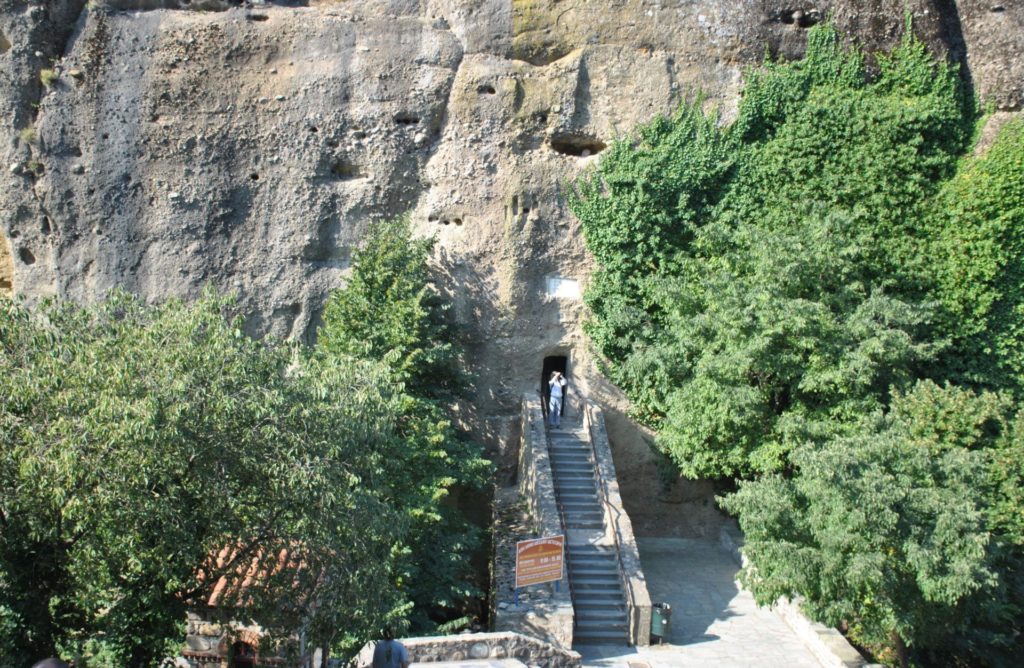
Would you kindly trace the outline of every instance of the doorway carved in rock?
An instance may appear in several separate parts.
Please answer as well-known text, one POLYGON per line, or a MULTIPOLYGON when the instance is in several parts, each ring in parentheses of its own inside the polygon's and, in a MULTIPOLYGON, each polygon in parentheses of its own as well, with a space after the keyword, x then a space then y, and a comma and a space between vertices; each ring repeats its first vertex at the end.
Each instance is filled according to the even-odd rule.
MULTIPOLYGON (((569 380, 568 366, 568 357, 563 355, 561 356, 548 356, 544 358, 541 376, 540 389, 542 397, 542 410, 545 421, 548 421, 550 390, 549 381, 553 372, 558 371, 569 380)), ((564 390, 560 416, 565 416, 565 408, 568 398, 569 387, 568 384, 564 390)))

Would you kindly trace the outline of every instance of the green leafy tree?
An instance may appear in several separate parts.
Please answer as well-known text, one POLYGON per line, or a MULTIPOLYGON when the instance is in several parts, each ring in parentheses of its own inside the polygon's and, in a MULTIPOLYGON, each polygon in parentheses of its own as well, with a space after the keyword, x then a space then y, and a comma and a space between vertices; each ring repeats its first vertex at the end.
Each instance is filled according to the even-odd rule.
POLYGON ((234 620, 257 619, 281 638, 305 628, 313 641, 328 645, 340 628, 365 637, 402 606, 386 585, 394 578, 394 544, 400 542, 404 519, 375 491, 380 462, 396 456, 397 402, 379 365, 349 359, 317 360, 295 365, 290 348, 249 340, 224 314, 230 304, 210 293, 190 307, 175 301, 152 309, 119 292, 92 309, 51 302, 34 313, 11 301, 0 304, 0 650, 0 666, 24 666, 53 654, 142 667, 175 653, 183 639, 185 612, 192 605, 204 606, 214 584, 223 576, 229 584, 220 604, 234 620), (263 575, 244 585, 240 582, 252 564, 263 575))
MULTIPOLYGON (((859 396, 813 395, 793 373, 751 368, 744 378, 743 360, 733 357, 732 380, 716 377, 721 367, 701 362, 705 355, 724 357, 755 345, 762 334, 817 348, 816 365, 843 362, 843 354, 827 348, 857 345, 850 327, 806 330, 796 338, 772 331, 776 326, 805 328, 799 313, 788 325, 771 321, 773 308, 782 314, 810 299, 844 319, 852 297, 901 301, 897 322, 878 312, 879 330, 900 329, 921 345, 942 338, 919 327, 934 308, 927 303, 928 269, 916 249, 929 237, 924 218, 929 197, 953 171, 969 137, 974 112, 953 71, 932 61, 924 46, 910 35, 892 55, 880 57, 880 74, 870 78, 859 53, 844 51, 834 27, 821 25, 810 31, 806 59, 792 63, 770 63, 749 75, 736 122, 724 129, 696 103, 639 129, 636 138, 616 143, 593 172, 579 180, 569 199, 599 266, 585 298, 594 316, 587 331, 606 363, 608 375, 628 393, 638 419, 657 428, 666 420, 685 421, 678 409, 715 410, 705 405, 727 389, 745 404, 701 419, 713 422, 679 441, 689 443, 679 460, 700 450, 712 452, 688 472, 692 475, 726 475, 778 466, 779 457, 756 455, 752 441, 718 457, 713 452, 738 447, 728 429, 770 415, 780 418, 805 409, 840 410, 827 403, 884 400, 884 352, 873 364, 878 373, 859 396), (766 307, 736 333, 712 324, 696 337, 704 349, 699 355, 689 344, 693 330, 680 331, 680 320, 704 320, 754 299, 766 307), (841 264, 840 275, 850 282, 842 287, 819 262, 832 258, 841 264), (678 392, 684 386, 704 394, 690 402, 678 392), (766 244, 785 254, 785 263, 763 251, 766 244), (816 287, 813 273, 823 274, 828 282, 816 287), (810 404, 790 401, 785 395, 805 397, 810 404), (744 286, 713 286, 715 280, 744 286)), ((904 376, 910 359, 897 355, 891 375, 904 376)), ((789 363, 812 353, 793 350, 789 363)), ((864 330, 860 335, 864 343, 874 335, 864 330)))
POLYGON ((895 397, 890 411, 865 417, 861 430, 834 438, 821 447, 802 447, 791 454, 801 473, 791 477, 773 475, 742 483, 738 492, 723 499, 724 507, 738 514, 746 537, 745 552, 751 561, 743 579, 763 605, 783 596, 802 596, 804 611, 832 625, 846 625, 857 640, 874 647, 891 647, 902 666, 909 662, 908 648, 955 648, 963 660, 998 664, 1011 656, 1020 641, 1018 585, 1005 562, 1019 546, 1019 525, 1011 530, 993 509, 998 506, 1005 456, 1020 461, 1020 444, 1015 443, 1009 402, 1003 397, 938 386, 926 381, 895 397), (969 641, 983 638, 988 647, 970 647, 969 641))
POLYGON ((724 500, 747 529, 753 564, 748 580, 763 601, 783 593, 805 595, 811 613, 833 623, 846 620, 853 634, 876 650, 933 659, 940 651, 966 664, 1000 663, 1020 640, 1022 588, 1020 536, 1021 431, 1008 402, 1020 393, 1020 241, 1024 148, 1019 124, 1009 124, 985 156, 966 158, 978 112, 952 67, 937 62, 910 32, 891 54, 876 54, 877 69, 868 69, 862 53, 844 48, 835 27, 824 25, 809 30, 804 60, 768 64, 749 73, 735 122, 723 127, 695 101, 670 119, 659 118, 605 152, 598 167, 577 181, 568 198, 599 267, 585 296, 593 317, 586 327, 611 379, 628 394, 636 417, 658 431, 656 442, 687 477, 750 477, 737 496, 724 500), (929 379, 1009 392, 1013 395, 972 395, 922 382, 929 379), (945 430, 920 439, 911 433, 933 423, 945 430))
POLYGON ((414 630, 421 631, 450 627, 480 590, 472 575, 471 558, 480 543, 480 532, 459 509, 459 496, 481 490, 491 470, 479 447, 453 426, 450 414, 465 385, 456 337, 445 317, 446 307, 430 283, 428 259, 434 240, 413 238, 407 218, 378 223, 369 234, 364 247, 355 254, 351 275, 345 287, 333 293, 328 301, 316 348, 317 357, 329 359, 339 355, 354 355, 384 361, 390 370, 388 385, 399 397, 400 411, 396 427, 403 451, 382 464, 378 491, 405 513, 409 528, 397 587, 415 604, 409 618, 414 630))
POLYGON ((826 221, 810 219, 777 231, 747 230, 743 247, 719 256, 715 269, 699 258, 683 260, 679 278, 666 284, 662 299, 666 332, 655 354, 676 364, 674 388, 667 392, 667 410, 657 442, 677 463, 684 476, 701 477, 779 471, 790 467, 788 453, 800 445, 854 429, 860 417, 885 405, 892 387, 908 387, 922 365, 932 358, 938 343, 927 340, 928 305, 892 296, 871 277, 847 218, 834 216, 826 221))

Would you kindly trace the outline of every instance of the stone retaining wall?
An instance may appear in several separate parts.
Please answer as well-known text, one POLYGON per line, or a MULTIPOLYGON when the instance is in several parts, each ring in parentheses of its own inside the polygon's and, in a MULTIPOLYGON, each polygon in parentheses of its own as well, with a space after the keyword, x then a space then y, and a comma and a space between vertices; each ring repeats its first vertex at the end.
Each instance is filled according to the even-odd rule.
MULTIPOLYGON (((540 666, 544 668, 580 668, 581 656, 574 651, 553 645, 523 634, 511 632, 496 632, 413 638, 400 640, 409 652, 411 663, 452 662, 472 660, 515 658, 530 666, 540 666)), ((371 667, 374 644, 370 643, 364 647, 356 659, 356 667, 361 668, 371 667)))
POLYGON ((600 477, 599 484, 604 505, 606 519, 614 534, 619 556, 620 570, 626 595, 630 624, 630 643, 636 646, 646 646, 650 644, 651 601, 642 570, 639 553, 631 522, 623 506, 602 409, 596 406, 589 406, 586 412, 588 429, 600 477))
POLYGON ((515 540, 564 534, 558 510, 539 400, 523 397, 521 418, 521 442, 519 454, 518 481, 519 497, 524 504, 528 519, 529 535, 495 537, 494 581, 497 585, 492 592, 493 628, 497 631, 515 632, 539 638, 553 645, 567 650, 573 646, 574 613, 567 578, 563 577, 556 588, 553 583, 533 586, 520 592, 518 604, 514 600, 514 559, 505 559, 497 552, 514 549, 515 540))

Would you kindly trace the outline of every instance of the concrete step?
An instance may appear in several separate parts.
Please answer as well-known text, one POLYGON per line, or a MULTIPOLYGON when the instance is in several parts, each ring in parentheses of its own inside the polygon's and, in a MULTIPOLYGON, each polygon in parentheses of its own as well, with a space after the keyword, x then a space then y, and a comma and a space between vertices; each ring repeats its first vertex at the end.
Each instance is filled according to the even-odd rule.
POLYGON ((574 545, 569 546, 568 552, 570 560, 580 559, 581 560, 609 560, 613 561, 617 560, 618 555, 615 548, 601 547, 586 545, 574 545))
POLYGON ((596 494, 557 494, 559 503, 572 506, 585 505, 595 506, 601 509, 601 504, 596 494))
POLYGON ((574 644, 594 645, 628 644, 628 635, 623 631, 612 630, 606 631, 585 628, 579 629, 574 633, 574 644))
POLYGON ((576 501, 569 499, 559 499, 558 504, 564 510, 574 511, 595 512, 603 513, 604 511, 597 499, 583 499, 576 501))
POLYGON ((592 520, 582 521, 575 521, 566 519, 566 528, 573 529, 585 529, 600 530, 604 529, 604 525, 603 521, 592 520))
POLYGON ((594 525, 591 527, 589 526, 585 528, 603 528, 604 524, 602 516, 575 514, 566 514, 564 518, 566 524, 569 525, 583 524, 590 525, 594 525))
POLYGON ((577 629, 596 630, 606 631, 607 630, 619 630, 623 632, 627 631, 627 623, 625 619, 619 621, 590 618, 586 619, 577 619, 576 624, 577 629))
POLYGON ((592 476, 584 480, 564 480, 557 488, 564 490, 577 490, 584 489, 596 493, 596 483, 592 476))
POLYGON ((556 478, 561 477, 568 481, 577 481, 584 479, 594 481, 594 476, 593 472, 590 468, 575 470, 560 470, 554 467, 553 472, 556 478))
POLYGON ((585 608, 576 612, 576 617, 577 622, 584 621, 592 621, 624 625, 628 623, 628 616, 624 609, 611 608, 607 609, 585 608))
POLYGON ((576 608, 581 610, 584 609, 619 609, 625 612, 626 608, 625 597, 620 593, 616 595, 592 593, 587 590, 573 591, 573 603, 576 608))
POLYGON ((585 462, 556 462, 558 461, 552 463, 552 469, 556 474, 563 473, 583 472, 593 477, 593 466, 585 462))
POLYGON ((599 520, 604 517, 604 513, 599 509, 563 508, 562 512, 566 515, 566 519, 581 520, 599 520))
POLYGON ((566 495, 570 497, 586 497, 601 498, 598 497, 595 485, 584 482, 570 482, 566 481, 563 485, 556 487, 556 495, 566 495))
POLYGON ((560 498, 567 500, 594 500, 595 502, 599 502, 599 498, 597 494, 596 489, 592 487, 590 490, 584 489, 562 489, 556 490, 556 492, 560 498))
POLYGON ((591 575, 605 575, 609 574, 617 578, 619 572, 616 563, 594 565, 588 564, 581 565, 577 563, 570 563, 569 566, 570 573, 574 576, 591 575))
POLYGON ((585 518, 594 519, 598 519, 603 518, 604 514, 603 510, 598 506, 588 505, 590 506, 572 506, 568 507, 564 506, 560 507, 561 512, 566 515, 577 519, 585 518))
POLYGON ((582 457, 563 457, 555 456, 550 461, 552 466, 555 467, 570 465, 585 466, 591 469, 595 468, 594 463, 589 459, 582 457))
POLYGON ((608 571, 585 573, 577 571, 572 571, 572 581, 583 583, 605 583, 618 585, 620 582, 617 571, 608 571))
POLYGON ((598 579, 591 579, 571 578, 570 581, 573 591, 598 593, 606 595, 612 595, 621 594, 621 585, 618 578, 598 579))

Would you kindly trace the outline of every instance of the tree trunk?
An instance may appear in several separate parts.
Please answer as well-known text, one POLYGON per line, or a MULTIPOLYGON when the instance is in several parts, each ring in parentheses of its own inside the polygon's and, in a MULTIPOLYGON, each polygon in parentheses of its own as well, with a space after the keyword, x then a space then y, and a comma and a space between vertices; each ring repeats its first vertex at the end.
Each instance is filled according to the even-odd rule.
POLYGON ((891 635, 891 640, 901 668, 908 668, 908 656, 906 644, 898 632, 892 630, 891 635))

